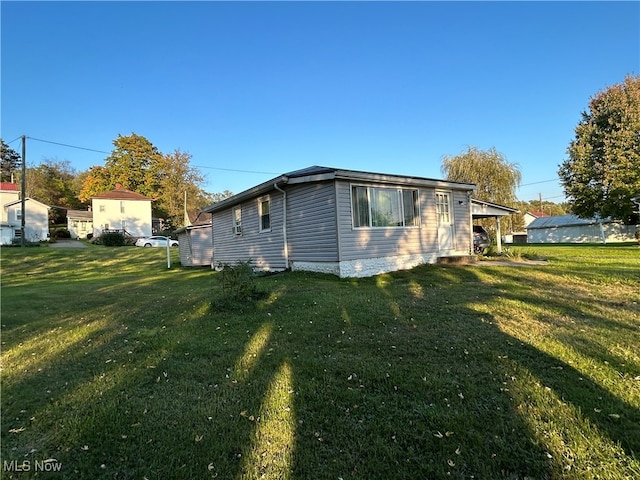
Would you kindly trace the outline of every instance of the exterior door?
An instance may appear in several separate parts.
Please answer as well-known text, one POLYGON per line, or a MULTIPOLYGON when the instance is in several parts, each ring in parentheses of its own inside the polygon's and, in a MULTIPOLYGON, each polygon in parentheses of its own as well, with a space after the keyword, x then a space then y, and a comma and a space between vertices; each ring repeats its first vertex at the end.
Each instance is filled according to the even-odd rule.
POLYGON ((451 206, 451 196, 450 192, 444 192, 438 191, 436 194, 436 210, 438 225, 438 245, 439 251, 449 251, 454 249, 454 239, 453 222, 451 206))

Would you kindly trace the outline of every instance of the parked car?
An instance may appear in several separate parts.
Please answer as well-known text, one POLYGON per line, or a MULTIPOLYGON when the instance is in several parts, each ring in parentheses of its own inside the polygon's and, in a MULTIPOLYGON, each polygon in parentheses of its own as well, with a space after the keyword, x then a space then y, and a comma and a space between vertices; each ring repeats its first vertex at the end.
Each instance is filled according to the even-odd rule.
POLYGON ((485 250, 490 244, 489 237, 488 233, 485 228, 480 225, 473 225, 473 241, 474 253, 478 254, 482 254, 485 250))
MULTIPOLYGON (((136 241, 135 245, 139 247, 165 247, 166 249, 167 243, 167 237, 161 236, 152 236, 150 237, 144 237, 140 238, 136 241)), ((175 240, 170 239, 170 247, 179 247, 179 242, 175 240)))

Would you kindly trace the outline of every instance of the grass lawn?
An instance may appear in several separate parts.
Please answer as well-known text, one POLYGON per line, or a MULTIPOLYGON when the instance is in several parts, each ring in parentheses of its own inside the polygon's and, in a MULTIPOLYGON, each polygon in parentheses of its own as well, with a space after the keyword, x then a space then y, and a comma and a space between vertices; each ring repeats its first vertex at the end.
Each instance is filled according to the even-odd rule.
POLYGON ((220 274, 207 269, 182 269, 174 252, 174 268, 167 270, 164 249, 90 247, 85 249, 11 248, 2 249, 2 478, 145 479, 351 479, 528 478, 640 478, 640 248, 627 246, 538 246, 521 248, 549 259, 549 265, 516 267, 486 264, 467 266, 428 266, 367 279, 339 279, 332 276, 294 272, 258 278, 264 298, 241 309, 219 311, 210 305, 221 296, 220 274))

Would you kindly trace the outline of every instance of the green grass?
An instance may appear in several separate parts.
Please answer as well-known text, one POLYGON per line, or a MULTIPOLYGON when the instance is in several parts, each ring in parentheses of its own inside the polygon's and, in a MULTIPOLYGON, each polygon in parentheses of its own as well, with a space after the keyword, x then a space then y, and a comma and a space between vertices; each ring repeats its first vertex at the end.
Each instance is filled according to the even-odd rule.
POLYGON ((640 248, 631 246, 539 246, 518 248, 525 254, 549 259, 549 265, 512 267, 496 265, 432 266, 365 279, 341 280, 331 276, 293 272, 256 279, 264 296, 253 305, 220 311, 211 307, 221 296, 220 274, 205 269, 181 268, 174 251, 174 268, 167 270, 164 249, 90 247, 86 249, 3 249, 2 254, 2 478, 145 479, 254 479, 593 478, 619 479, 640 477, 640 248), (35 472, 53 458, 60 473, 35 472), (29 471, 14 472, 19 464, 29 471))

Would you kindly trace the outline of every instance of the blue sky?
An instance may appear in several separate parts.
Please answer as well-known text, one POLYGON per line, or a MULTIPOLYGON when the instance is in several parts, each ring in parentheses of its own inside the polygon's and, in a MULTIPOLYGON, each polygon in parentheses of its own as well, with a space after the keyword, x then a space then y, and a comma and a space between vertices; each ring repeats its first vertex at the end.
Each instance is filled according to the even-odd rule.
POLYGON ((562 202, 562 189, 557 180, 557 167, 566 157, 566 148, 592 95, 640 71, 640 2, 26 2, 1 1, 1 136, 20 152, 19 136, 27 134, 27 160, 32 167, 47 159, 68 160, 78 172, 103 163, 106 154, 45 143, 37 139, 111 152, 116 135, 142 134, 166 154, 178 149, 192 153, 192 163, 208 177, 204 187, 209 192, 241 191, 281 173, 313 165, 441 178, 442 156, 459 154, 471 145, 483 149, 494 147, 521 168, 523 180, 518 193, 523 201, 539 197, 562 202))

